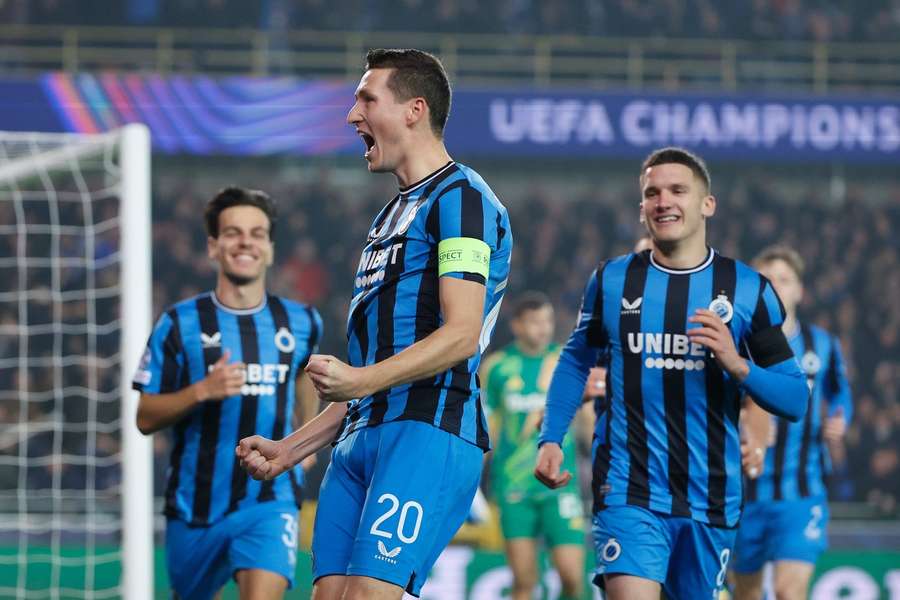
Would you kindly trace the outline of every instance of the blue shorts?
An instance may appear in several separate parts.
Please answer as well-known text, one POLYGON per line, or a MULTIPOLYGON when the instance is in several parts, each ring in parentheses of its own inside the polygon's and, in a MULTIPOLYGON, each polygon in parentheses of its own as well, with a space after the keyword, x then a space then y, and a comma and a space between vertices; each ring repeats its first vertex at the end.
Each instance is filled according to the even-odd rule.
POLYGON ((827 501, 823 496, 796 500, 747 503, 744 509, 735 546, 735 559, 732 566, 735 572, 745 574, 759 572, 766 562, 788 560, 802 561, 814 564, 827 547, 826 528, 829 516, 827 501))
POLYGON ((604 575, 627 574, 659 582, 670 600, 715 598, 714 594, 724 585, 727 567, 736 533, 734 529, 718 528, 684 517, 676 517, 633 506, 612 506, 596 513, 593 518, 593 532, 597 566, 595 584, 602 585, 604 575))
POLYGON ((483 457, 482 449, 427 423, 415 421, 395 421, 359 429, 337 444, 320 489, 312 545, 314 581, 328 575, 368 576, 395 584, 417 596, 433 564, 467 517, 479 481, 483 457))
POLYGON ((288 580, 288 587, 293 587, 296 564, 296 551, 298 536, 298 510, 295 504, 267 502, 236 511, 208 527, 192 527, 180 519, 168 519, 166 535, 167 565, 171 587, 177 598, 184 600, 208 600, 238 571, 246 569, 260 569, 280 574, 288 580))

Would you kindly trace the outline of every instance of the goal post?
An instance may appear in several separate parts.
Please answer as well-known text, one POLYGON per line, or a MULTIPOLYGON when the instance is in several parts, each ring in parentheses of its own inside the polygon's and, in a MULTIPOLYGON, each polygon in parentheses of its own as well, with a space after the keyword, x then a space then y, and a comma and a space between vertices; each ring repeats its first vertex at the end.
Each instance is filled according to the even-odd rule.
POLYGON ((135 124, 97 135, 0 132, 0 422, 10 425, 0 428, 0 597, 33 598, 118 598, 148 600, 153 597, 154 558, 152 441, 136 428, 137 393, 131 389, 131 378, 140 360, 152 326, 150 170, 150 136, 146 126, 135 124))
POLYGON ((131 388, 131 381, 150 333, 152 316, 151 215, 150 181, 151 151, 149 129, 141 124, 131 124, 121 130, 121 270, 122 292, 121 309, 122 331, 121 337, 122 443, 122 576, 123 596, 128 600, 151 600, 153 596, 153 539, 152 439, 138 432, 136 421, 139 394, 131 388))

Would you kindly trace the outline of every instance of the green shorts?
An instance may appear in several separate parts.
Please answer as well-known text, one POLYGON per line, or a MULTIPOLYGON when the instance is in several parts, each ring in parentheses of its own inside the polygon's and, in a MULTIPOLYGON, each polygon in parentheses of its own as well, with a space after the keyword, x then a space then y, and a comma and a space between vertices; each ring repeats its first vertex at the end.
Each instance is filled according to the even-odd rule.
POLYGON ((543 537, 546 544, 550 548, 561 545, 583 545, 585 541, 585 518, 581 500, 573 485, 556 492, 533 494, 510 492, 503 494, 498 501, 501 530, 506 539, 543 537))

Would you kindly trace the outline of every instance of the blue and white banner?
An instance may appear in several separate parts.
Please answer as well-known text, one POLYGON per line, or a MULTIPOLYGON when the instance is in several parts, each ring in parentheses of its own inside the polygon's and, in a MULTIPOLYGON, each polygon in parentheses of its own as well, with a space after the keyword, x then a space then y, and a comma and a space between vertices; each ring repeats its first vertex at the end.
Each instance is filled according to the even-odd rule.
MULTIPOLYGON (((446 136, 449 150, 458 156, 523 157, 634 158, 666 145, 687 146, 711 160, 728 159, 807 162, 838 161, 900 164, 900 99, 876 99, 859 97, 659 94, 497 88, 493 89, 460 86, 456 89, 446 136)), ((106 73, 102 74, 48 74, 38 79, 0 80, 0 129, 16 130, 98 132, 139 120, 150 127, 156 151, 169 154, 300 155, 363 155, 363 145, 344 120, 353 102, 354 85, 348 82, 278 78, 175 76, 106 73)))
POLYGON ((641 157, 657 147, 674 145, 690 147, 708 158, 809 161, 838 160, 900 163, 900 102, 818 97, 781 97, 658 95, 593 92, 552 92, 458 91, 447 135, 449 147, 458 151, 493 155, 599 157, 641 157))

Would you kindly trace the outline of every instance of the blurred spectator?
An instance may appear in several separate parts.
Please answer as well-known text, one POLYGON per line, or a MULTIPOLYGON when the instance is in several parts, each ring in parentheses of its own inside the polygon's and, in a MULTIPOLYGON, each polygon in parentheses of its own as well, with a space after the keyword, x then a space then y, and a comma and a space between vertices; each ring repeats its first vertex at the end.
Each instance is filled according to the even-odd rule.
POLYGON ((499 0, 480 4, 474 0, 252 0, 36 0, 26 3, 21 0, 0 0, 0 19, 5 23, 92 25, 140 25, 170 27, 257 28, 281 35, 289 29, 313 30, 502 33, 566 35, 570 34, 675 38, 696 38, 720 36, 754 40, 875 41, 900 41, 900 0, 877 3, 849 3, 832 0, 754 0, 730 3, 707 0, 575 0, 568 2, 542 2, 535 0, 499 0))

